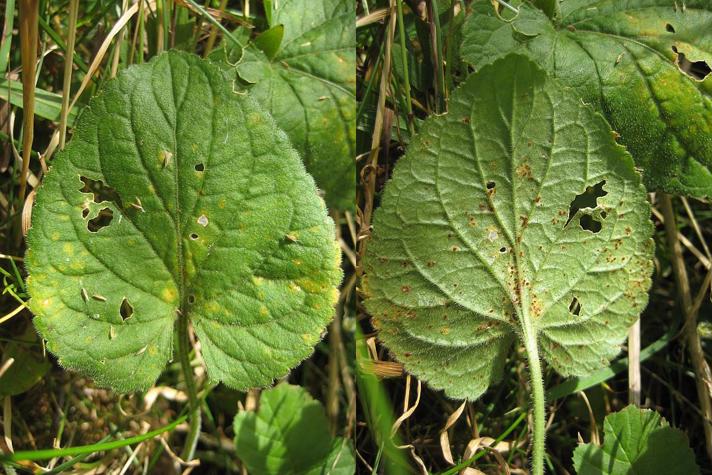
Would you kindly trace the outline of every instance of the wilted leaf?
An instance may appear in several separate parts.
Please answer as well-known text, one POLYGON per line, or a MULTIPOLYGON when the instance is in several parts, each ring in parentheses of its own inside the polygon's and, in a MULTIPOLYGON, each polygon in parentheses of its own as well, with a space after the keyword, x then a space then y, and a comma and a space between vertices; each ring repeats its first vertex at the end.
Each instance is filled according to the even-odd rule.
POLYGON ((642 474, 693 475, 700 473, 693 453, 683 432, 668 425, 667 421, 656 412, 651 410, 642 410, 631 405, 620 411, 606 416, 604 423, 604 443, 602 448, 591 443, 579 445, 574 452, 573 460, 577 475, 619 475, 642 474))
POLYGON ((364 263, 366 303, 382 340, 409 371, 455 398, 475 399, 500 378, 506 357, 523 332, 536 335, 543 358, 563 375, 583 375, 603 366, 619 351, 619 344, 646 304, 652 266, 652 227, 646 195, 629 154, 615 142, 605 120, 523 56, 512 55, 472 75, 451 97, 448 115, 427 119, 404 157, 399 160, 374 217, 373 232, 364 263))
POLYGON ((274 388, 263 392, 260 399, 260 406, 257 412, 242 411, 234 419, 234 429, 237 455, 246 465, 250 473, 285 475, 353 475, 355 468, 355 461, 351 444, 343 438, 331 436, 328 429, 328 423, 323 406, 313 399, 305 389, 287 384, 280 384, 274 388))
POLYGON ((268 2, 271 29, 283 24, 283 35, 279 49, 271 59, 253 44, 245 48, 243 58, 237 65, 237 72, 241 79, 250 83, 249 91, 272 115, 279 126, 286 131, 294 145, 302 156, 308 170, 314 177, 319 188, 324 189, 327 205, 339 209, 353 208, 355 197, 355 26, 353 2, 349 0, 286 0, 277 2, 268 2))
POLYGON ((712 92, 712 5, 706 0, 679 2, 667 0, 638 0, 625 2, 580 0, 562 2, 562 17, 554 23, 541 11, 525 3, 519 6, 520 13, 516 18, 498 19, 488 2, 476 2, 464 28, 464 38, 461 50, 464 59, 479 68, 512 51, 525 52, 605 115, 643 171, 648 188, 696 196, 712 196, 712 92))
POLYGON ((309 355, 332 314, 341 272, 333 225, 311 179, 285 136, 251 98, 236 94, 219 68, 193 55, 169 52, 144 65, 132 67, 107 84, 81 116, 70 145, 54 161, 36 197, 26 259, 35 325, 62 364, 93 377, 99 384, 125 391, 151 386, 173 354, 173 331, 179 312, 189 317, 197 333, 210 379, 238 388, 266 385, 309 355))

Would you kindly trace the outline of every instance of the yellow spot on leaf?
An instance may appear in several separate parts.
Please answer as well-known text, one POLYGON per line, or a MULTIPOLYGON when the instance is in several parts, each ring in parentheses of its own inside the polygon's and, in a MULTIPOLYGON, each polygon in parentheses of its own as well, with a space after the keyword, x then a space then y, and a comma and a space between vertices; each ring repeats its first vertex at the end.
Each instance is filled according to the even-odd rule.
POLYGON ((168 303, 173 303, 176 301, 177 297, 177 293, 175 289, 173 288, 167 287, 162 290, 161 295, 164 301, 168 303))
POLYGON ((74 253, 74 248, 72 244, 70 243, 65 243, 63 246, 63 252, 67 255, 72 256, 74 253))

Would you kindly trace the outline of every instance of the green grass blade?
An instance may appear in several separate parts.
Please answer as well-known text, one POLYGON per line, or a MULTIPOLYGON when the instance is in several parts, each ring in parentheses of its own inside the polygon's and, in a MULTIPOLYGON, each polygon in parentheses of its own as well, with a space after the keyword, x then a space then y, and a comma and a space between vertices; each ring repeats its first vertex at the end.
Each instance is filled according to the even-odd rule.
POLYGON ((28 451, 19 451, 12 454, 8 454, 0 455, 0 463, 9 462, 32 461, 44 460, 59 457, 75 456, 79 455, 111 450, 139 443, 161 434, 172 430, 187 419, 187 415, 183 415, 168 425, 141 435, 119 440, 75 447, 70 447, 59 449, 48 449, 28 451))

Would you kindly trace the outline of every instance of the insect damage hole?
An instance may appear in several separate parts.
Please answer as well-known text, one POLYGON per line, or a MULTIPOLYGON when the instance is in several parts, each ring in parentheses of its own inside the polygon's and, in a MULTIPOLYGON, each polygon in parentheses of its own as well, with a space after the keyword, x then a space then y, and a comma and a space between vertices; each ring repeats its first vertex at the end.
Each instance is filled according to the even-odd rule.
POLYGON ((94 180, 84 176, 80 176, 80 179, 83 185, 80 189, 81 192, 86 193, 93 193, 93 201, 97 203, 107 201, 115 203, 120 208, 122 207, 120 198, 115 189, 107 185, 100 180, 94 180))
MULTIPOLYGON (((598 199, 608 194, 603 188, 607 181, 603 180, 594 185, 586 187, 585 191, 575 197, 570 204, 568 218, 564 227, 568 226, 579 211, 587 209, 590 210, 595 209, 598 205, 598 199)), ((597 234, 602 228, 602 223, 589 213, 585 213, 580 216, 579 223, 583 229, 597 234)), ((605 212, 599 213, 604 220, 605 218, 605 212)))
POLYGON ((108 226, 112 222, 113 218, 113 211, 109 208, 103 208, 96 217, 92 219, 87 222, 87 229, 91 232, 97 232, 101 229, 108 226))
POLYGON ((194 166, 195 171, 202 172, 205 170, 205 167, 203 163, 199 163, 194 166))
POLYGON ((195 233, 191 233, 189 237, 190 237, 190 239, 194 241, 198 239, 199 235, 195 233))
POLYGON ((496 184, 494 181, 488 181, 486 184, 487 191, 488 190, 492 190, 495 188, 496 184))
POLYGON ((670 23, 666 23, 665 27, 666 31, 670 33, 674 33, 676 32, 674 27, 670 23))
POLYGON ((571 301, 569 307, 569 311, 572 315, 576 316, 580 316, 581 310, 581 305, 579 301, 576 296, 574 296, 571 301))
POLYGON ((690 61, 684 53, 678 51, 676 47, 672 45, 672 49, 676 56, 676 64, 679 70, 688 76, 698 81, 702 81, 712 73, 710 66, 706 61, 690 61))
POLYGON ((125 321, 128 319, 133 316, 134 311, 133 307, 126 298, 123 298, 123 299, 120 306, 120 315, 123 321, 125 321))

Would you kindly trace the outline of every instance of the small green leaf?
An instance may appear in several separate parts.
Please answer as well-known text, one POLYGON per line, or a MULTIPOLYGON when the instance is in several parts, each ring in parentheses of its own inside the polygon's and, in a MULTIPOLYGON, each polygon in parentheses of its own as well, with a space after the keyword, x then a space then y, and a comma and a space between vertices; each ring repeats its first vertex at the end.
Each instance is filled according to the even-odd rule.
POLYGON ((266 56, 269 60, 273 60, 279 50, 284 34, 284 25, 277 25, 260 34, 260 35, 255 38, 254 43, 266 56))
POLYGON ((246 465, 250 473, 257 473, 267 475, 352 475, 356 469, 352 446, 346 439, 330 436, 328 423, 323 406, 312 398, 304 388, 283 383, 262 393, 258 412, 243 411, 236 416, 234 422, 235 439, 237 455, 246 465))
POLYGON ((523 334, 535 335, 542 357, 562 375, 584 375, 602 367, 618 353, 629 328, 646 305, 652 267, 652 226, 646 194, 629 154, 614 141, 611 130, 603 118, 523 56, 511 55, 470 76, 451 96, 448 114, 427 119, 404 157, 399 160, 374 217, 373 232, 364 261, 366 305, 380 331, 378 335, 409 371, 455 398, 475 399, 501 377, 503 366, 515 341, 523 341, 523 334))
POLYGON ((700 473, 699 468, 696 464, 694 455, 683 432, 668 425, 667 421, 654 411, 646 409, 642 410, 632 405, 616 413, 610 414, 604 419, 604 443, 602 448, 591 443, 579 445, 574 452, 573 462, 578 475, 617 475, 640 474, 692 475, 700 473))
POLYGON ((218 67, 193 55, 169 51, 144 65, 133 66, 108 83, 81 116, 70 145, 56 157, 36 196, 25 263, 29 272, 28 285, 35 325, 63 365, 94 378, 98 384, 124 391, 150 387, 173 355, 173 328, 179 314, 188 316, 197 334, 210 379, 238 389, 266 385, 309 356, 331 316, 341 275, 333 225, 312 181, 285 135, 255 101, 232 91, 232 83, 218 67))
POLYGON ((637 0, 624 2, 580 0, 562 2, 562 17, 554 23, 541 11, 525 3, 520 4, 517 18, 499 19, 487 2, 476 2, 464 28, 461 52, 464 60, 479 68, 512 51, 524 52, 565 84, 575 89, 582 99, 603 113, 642 169, 646 185, 651 189, 702 197, 712 195, 712 90, 712 5, 706 0, 675 2, 668 0, 637 0))
POLYGON ((43 353, 41 343, 31 325, 28 325, 26 329, 17 340, 13 340, 4 347, 2 354, 2 365, 11 358, 15 361, 3 374, 0 378, 0 397, 20 394, 28 390, 38 383, 51 367, 51 363, 47 359, 43 353))
POLYGON ((278 52, 272 59, 253 44, 244 50, 244 56, 236 68, 239 77, 250 84, 249 91, 271 114, 279 126, 286 131, 295 147, 301 154, 308 171, 314 176, 317 184, 325 193, 325 200, 331 209, 353 209, 355 197, 355 43, 354 3, 349 0, 293 0, 289 1, 270 2, 270 26, 283 25, 283 38, 278 52))

